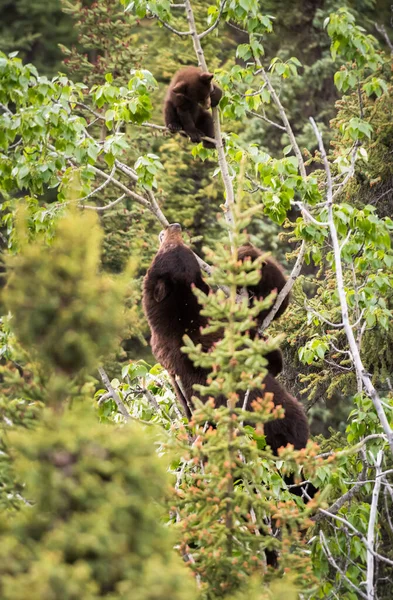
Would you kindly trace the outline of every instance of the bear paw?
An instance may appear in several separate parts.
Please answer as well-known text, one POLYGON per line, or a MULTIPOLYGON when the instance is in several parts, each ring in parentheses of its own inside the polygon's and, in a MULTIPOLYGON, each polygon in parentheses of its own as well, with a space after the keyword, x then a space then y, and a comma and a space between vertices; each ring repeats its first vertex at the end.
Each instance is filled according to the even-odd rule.
POLYGON ((171 123, 167 125, 168 130, 172 133, 176 133, 182 130, 182 126, 176 123, 171 123))

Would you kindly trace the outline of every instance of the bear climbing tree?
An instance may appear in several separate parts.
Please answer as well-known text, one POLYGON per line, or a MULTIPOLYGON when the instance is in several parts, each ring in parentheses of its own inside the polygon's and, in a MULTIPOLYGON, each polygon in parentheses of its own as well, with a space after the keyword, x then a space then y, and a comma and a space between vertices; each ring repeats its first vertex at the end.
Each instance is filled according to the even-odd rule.
MULTIPOLYGON (((190 137, 192 142, 199 143, 202 137, 214 138, 214 129, 212 116, 207 109, 217 106, 222 96, 221 88, 212 83, 213 73, 204 73, 197 67, 190 66, 181 69, 175 74, 169 86, 165 100, 164 109, 164 117, 166 126, 173 134, 182 130, 190 137)), ((214 142, 203 140, 204 148, 215 148, 214 142)))
MULTIPOLYGON (((207 334, 201 332, 201 328, 206 327, 208 320, 201 313, 201 308, 193 291, 193 285, 207 294, 210 288, 203 278, 199 264, 192 251, 183 243, 180 224, 172 224, 165 231, 161 239, 161 245, 148 271, 144 281, 143 304, 152 333, 151 344, 155 357, 168 371, 173 379, 177 376, 181 379, 182 389, 175 385, 176 392, 189 418, 192 408, 192 396, 197 395, 194 389, 195 384, 206 385, 208 371, 200 367, 196 367, 182 350, 184 336, 188 335, 195 344, 201 344, 202 352, 208 352, 223 334, 219 331, 207 334)), ((254 389, 249 392, 246 409, 251 411, 253 401, 267 392, 272 393, 275 406, 280 405, 286 410, 284 418, 268 422, 265 426, 266 441, 274 452, 290 443, 297 449, 305 447, 308 440, 309 432, 307 420, 302 405, 284 389, 271 373, 272 368, 269 364, 263 390, 254 389)), ((282 271, 274 261, 266 260, 262 268, 261 279, 256 287, 248 290, 251 302, 253 293, 256 298, 265 296, 275 289, 280 290, 286 282, 282 271)), ((251 246, 244 246, 239 249, 239 255, 242 259, 253 258, 255 254, 251 246)), ((226 405, 226 398, 220 395, 216 400, 216 406, 226 405)), ((244 403, 244 393, 240 392, 239 402, 244 403)), ((273 358, 267 355, 269 363, 273 358)))

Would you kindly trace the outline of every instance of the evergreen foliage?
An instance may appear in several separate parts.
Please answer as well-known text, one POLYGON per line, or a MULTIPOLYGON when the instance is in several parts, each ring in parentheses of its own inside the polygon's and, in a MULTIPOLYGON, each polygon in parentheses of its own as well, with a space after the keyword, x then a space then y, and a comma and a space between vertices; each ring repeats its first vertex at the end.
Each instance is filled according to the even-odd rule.
POLYGON ((34 350, 42 361, 53 370, 74 377, 82 368, 90 369, 96 365, 97 356, 110 353, 123 324, 124 318, 120 307, 124 297, 124 283, 117 281, 116 285, 108 277, 98 276, 100 249, 102 236, 95 215, 91 213, 80 214, 73 212, 59 221, 53 242, 48 249, 42 241, 24 245, 19 254, 10 261, 11 274, 5 296, 6 303, 13 316, 13 326, 20 340, 30 351, 34 350))
POLYGON ((1 517, 0 522, 0 597, 5 600, 21 600, 27 597, 44 599, 55 598, 70 600, 105 598, 113 600, 128 597, 137 600, 158 600, 164 598, 191 600, 196 597, 195 583, 173 551, 171 533, 159 522, 163 511, 160 507, 167 485, 165 466, 155 453, 154 440, 147 431, 136 424, 120 430, 97 423, 91 411, 76 409, 61 416, 48 412, 34 431, 10 434, 16 472, 25 485, 24 496, 30 502, 12 519, 1 517))

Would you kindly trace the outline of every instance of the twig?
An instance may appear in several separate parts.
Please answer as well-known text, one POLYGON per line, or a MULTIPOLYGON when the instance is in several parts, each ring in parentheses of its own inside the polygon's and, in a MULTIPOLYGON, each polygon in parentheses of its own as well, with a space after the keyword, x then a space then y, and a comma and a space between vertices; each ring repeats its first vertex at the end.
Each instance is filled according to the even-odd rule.
POLYGON ((152 18, 154 18, 158 20, 164 27, 173 33, 180 37, 190 36, 191 35, 191 31, 184 32, 177 30, 170 25, 159 17, 157 14, 152 12, 152 18))
POLYGON ((160 416, 162 415, 162 411, 154 395, 149 389, 145 388, 143 388, 143 392, 149 402, 160 416))
POLYGON ((273 100, 278 109, 282 121, 291 143, 292 148, 298 160, 299 170, 301 175, 305 180, 307 176, 303 158, 299 147, 283 106, 270 80, 270 79, 258 57, 256 57, 255 61, 258 67, 258 71, 261 73, 273 100))
POLYGON ((13 114, 11 110, 5 105, 2 103, 0 103, 0 110, 1 108, 4 112, 5 113, 9 115, 13 116, 13 114))
POLYGON ((96 188, 94 189, 88 194, 79 200, 82 202, 95 195, 102 191, 102 190, 110 184, 114 177, 116 173, 116 165, 114 165, 109 175, 109 178, 96 188))
POLYGON ((100 405, 107 401, 108 399, 112 397, 110 393, 111 392, 107 392, 100 397, 98 401, 98 405, 100 405))
POLYGON ((332 183, 330 167, 321 135, 313 118, 309 118, 317 139, 326 174, 327 186, 327 202, 329 227, 333 248, 337 289, 339 297, 344 328, 348 342, 356 372, 361 378, 368 395, 372 400, 379 419, 387 438, 392 453, 393 455, 393 433, 383 408, 381 400, 373 384, 369 375, 366 371, 362 362, 359 349, 355 339, 354 332, 349 320, 349 314, 344 282, 342 267, 340 246, 336 227, 334 221, 332 183))
POLYGON ((368 550, 377 558, 383 562, 393 567, 393 560, 390 559, 376 552, 375 552, 373 548, 369 546, 368 542, 364 535, 349 522, 349 521, 338 515, 332 515, 327 511, 321 508, 319 508, 320 511, 325 513, 332 518, 337 520, 342 523, 348 528, 355 533, 355 534, 365 545, 368 550))
POLYGON ((111 384, 110 380, 105 371, 102 367, 98 367, 98 371, 103 382, 106 388, 110 394, 117 406, 118 410, 122 415, 126 421, 129 421, 131 417, 128 412, 124 404, 115 390, 111 384))
MULTIPOLYGON (((164 132, 162 133, 168 132, 169 134, 170 130, 165 126, 159 125, 151 123, 145 122, 139 125, 141 126, 158 130, 164 132)), ((211 143, 216 144, 216 140, 213 138, 206 136, 201 136, 200 140, 205 141, 207 141, 211 143)), ((183 130, 179 130, 181 131, 177 132, 186 137, 188 137, 188 134, 183 130)))
POLYGON ((206 30, 198 35, 198 36, 200 40, 210 33, 218 26, 221 19, 222 14, 227 0, 222 0, 221 3, 219 13, 215 22, 206 30))
POLYGON ((368 441, 376 439, 382 439, 386 440, 386 435, 380 433, 378 434, 371 434, 367 436, 362 440, 355 445, 348 449, 336 452, 330 451, 318 454, 315 458, 326 458, 330 456, 335 456, 336 458, 347 455, 352 454, 360 450, 366 445, 368 441))
MULTIPOLYGON (((359 476, 358 480, 353 487, 344 494, 329 507, 328 512, 334 516, 343 507, 345 503, 350 501, 364 485, 366 481, 367 469, 367 465, 364 465, 361 473, 359 476)), ((319 511, 312 519, 315 523, 321 522, 323 520, 327 518, 327 515, 319 511)))
POLYGON ((374 23, 375 27, 379 33, 383 36, 392 54, 393 54, 393 44, 390 39, 387 33, 384 24, 380 25, 376 23, 374 23))
POLYGON ((322 548, 324 552, 329 563, 351 587, 355 590, 359 597, 368 600, 368 596, 361 591, 358 586, 355 585, 346 575, 343 571, 338 565, 332 555, 323 532, 324 531, 320 531, 319 536, 320 534, 320 540, 322 548))
POLYGON ((307 304, 305 300, 304 308, 309 312, 328 325, 333 328, 341 328, 343 327, 343 323, 334 323, 327 319, 317 311, 312 308, 311 306, 307 305, 307 304))
POLYGON ((248 114, 262 120, 275 127, 283 131, 286 131, 285 127, 271 120, 264 115, 254 112, 256 111, 247 110, 247 114, 248 114))
POLYGON ((299 275, 302 268, 306 251, 306 244, 303 239, 300 249, 296 262, 288 279, 285 285, 277 296, 272 308, 268 314, 265 318, 259 330, 258 330, 261 335, 264 331, 270 324, 274 318, 284 300, 290 292, 296 280, 299 275))
MULTIPOLYGON (((376 479, 372 495, 372 499, 369 518, 367 538, 369 548, 374 548, 375 536, 375 525, 377 514, 378 502, 381 484, 381 477, 379 476, 381 472, 381 465, 383 457, 383 452, 381 449, 376 456, 376 479)), ((368 600, 375 600, 374 573, 374 555, 368 548, 367 553, 367 592, 368 600)))

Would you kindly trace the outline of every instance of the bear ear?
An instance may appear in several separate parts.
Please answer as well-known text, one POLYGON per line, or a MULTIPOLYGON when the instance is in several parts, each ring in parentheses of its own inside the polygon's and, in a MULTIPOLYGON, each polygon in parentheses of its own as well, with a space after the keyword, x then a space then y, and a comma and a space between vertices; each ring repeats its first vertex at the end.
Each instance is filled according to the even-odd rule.
POLYGON ((214 76, 212 73, 210 73, 206 72, 208 73, 203 73, 200 75, 200 79, 205 82, 211 82, 214 76))
POLYGON ((187 85, 185 82, 181 82, 177 84, 172 88, 172 92, 176 94, 185 94, 187 89, 187 85))
POLYGON ((166 297, 168 295, 169 291, 168 287, 166 283, 163 279, 159 279, 156 284, 154 290, 154 298, 157 303, 159 303, 163 301, 166 297))

